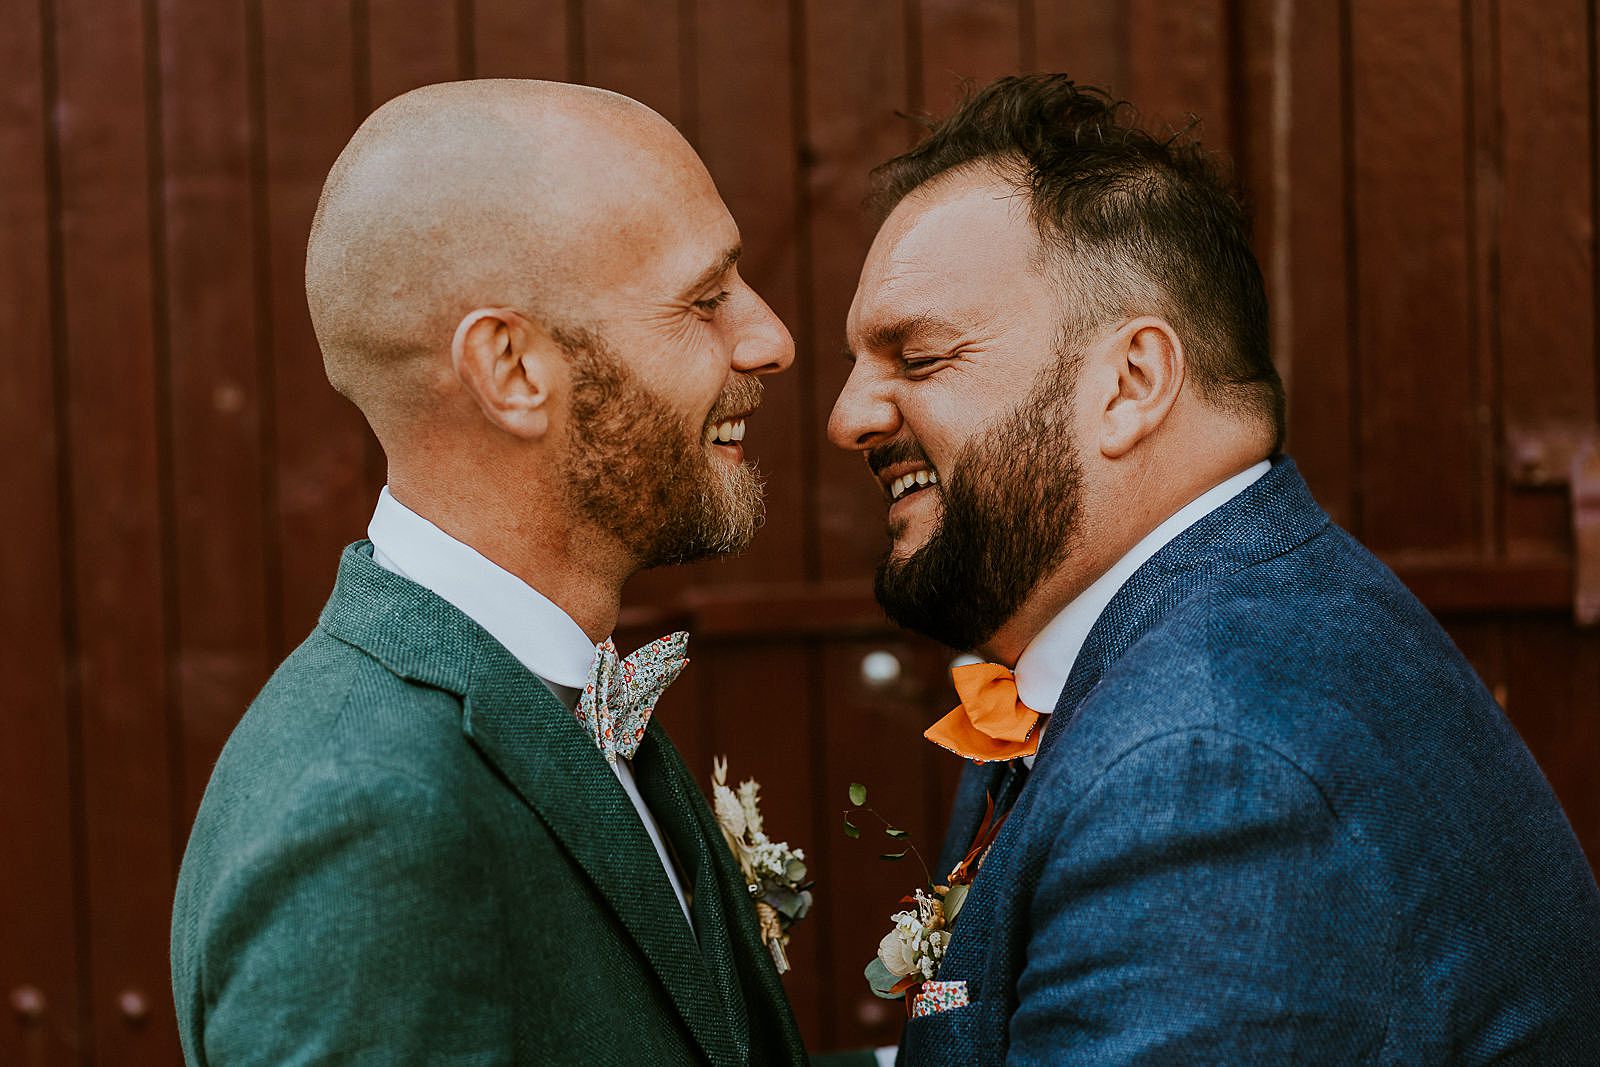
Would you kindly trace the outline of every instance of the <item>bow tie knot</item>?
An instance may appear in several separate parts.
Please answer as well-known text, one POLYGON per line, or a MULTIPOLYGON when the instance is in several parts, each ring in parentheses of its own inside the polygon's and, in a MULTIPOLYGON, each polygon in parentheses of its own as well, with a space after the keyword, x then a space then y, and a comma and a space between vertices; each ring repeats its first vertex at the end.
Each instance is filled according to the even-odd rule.
POLYGON ((1036 754, 1039 742, 1038 729, 1040 714, 1020 701, 1013 672, 998 663, 977 663, 952 668, 952 678, 962 703, 924 733, 928 739, 957 754, 980 763, 996 760, 1008 760, 1036 754))
POLYGON ((617 758, 632 759, 642 741, 655 706, 662 693, 677 678, 688 662, 686 655, 688 633, 678 632, 649 643, 620 660, 611 637, 598 646, 590 667, 589 676, 573 713, 576 719, 594 741, 609 763, 615 763, 617 758))

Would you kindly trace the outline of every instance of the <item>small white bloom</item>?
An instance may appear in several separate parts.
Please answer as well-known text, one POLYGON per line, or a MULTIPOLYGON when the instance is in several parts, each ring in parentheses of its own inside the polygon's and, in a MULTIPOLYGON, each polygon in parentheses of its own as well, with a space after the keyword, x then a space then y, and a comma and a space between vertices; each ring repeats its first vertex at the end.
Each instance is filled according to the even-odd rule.
POLYGON ((915 952, 901 935, 899 926, 891 931, 881 940, 878 950, 878 958, 889 971, 897 977, 906 977, 919 969, 915 952))

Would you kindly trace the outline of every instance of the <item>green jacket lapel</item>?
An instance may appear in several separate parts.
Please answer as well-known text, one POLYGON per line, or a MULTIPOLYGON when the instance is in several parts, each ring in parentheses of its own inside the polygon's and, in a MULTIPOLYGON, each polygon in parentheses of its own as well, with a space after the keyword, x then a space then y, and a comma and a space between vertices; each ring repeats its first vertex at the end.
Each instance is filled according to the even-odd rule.
POLYGON ((457 693, 464 699, 463 732, 563 843, 613 909, 663 983, 690 1031, 714 1064, 736 1063, 742 1060, 709 971, 649 839, 620 783, 564 706, 514 656, 458 610, 426 590, 372 562, 369 543, 360 542, 345 551, 334 593, 321 623, 328 632, 368 652, 403 677, 457 693))
POLYGON ((747 977, 749 997, 741 996, 750 1025, 751 1050, 760 1049, 759 1031, 765 1031, 782 1048, 785 1062, 806 1063, 804 1045, 770 953, 759 934, 759 920, 740 867, 724 839, 711 808, 691 778, 681 758, 663 729, 653 720, 635 763, 663 772, 695 824, 695 829, 709 851, 709 869, 697 875, 695 903, 697 928, 708 953, 733 953, 727 967, 747 977), (699 913, 703 902, 716 902, 716 912, 699 913), (720 935, 714 944, 709 940, 714 933, 720 935))

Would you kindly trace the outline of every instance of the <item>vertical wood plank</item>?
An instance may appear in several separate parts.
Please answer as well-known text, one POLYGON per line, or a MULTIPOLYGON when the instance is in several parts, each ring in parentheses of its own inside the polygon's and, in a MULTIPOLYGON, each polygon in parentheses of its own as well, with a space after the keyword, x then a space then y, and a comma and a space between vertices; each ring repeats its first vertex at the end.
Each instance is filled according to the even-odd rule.
POLYGON ((1350 128, 1346 111, 1345 42, 1339 5, 1275 3, 1276 50, 1281 57, 1274 90, 1280 103, 1273 126, 1272 173, 1278 192, 1272 250, 1263 264, 1269 282, 1275 351, 1290 400, 1288 446, 1320 503, 1337 522, 1348 527, 1355 523, 1355 490, 1350 272, 1347 221, 1350 128))
POLYGON ((567 81, 572 76, 569 67, 572 27, 569 22, 569 4, 564 0, 472 0, 475 66, 471 76, 486 78, 532 78, 567 81))
POLYGON ((1097 86, 1116 94, 1125 94, 1128 89, 1130 12, 1126 0, 1066 0, 1062 2, 1031 0, 1032 43, 1031 48, 1032 68, 1039 71, 1066 73, 1080 84, 1097 86))
POLYGON ((1230 95, 1234 90, 1229 42, 1228 5, 1225 0, 1203 0, 1178 5, 1159 0, 1128 0, 1129 48, 1128 95, 1153 130, 1167 126, 1180 131, 1191 125, 1191 116, 1200 120, 1199 137, 1209 148, 1234 151, 1230 95))
POLYGON ((0 840, 11 844, 0 888, 0 991, 28 991, 39 999, 37 1016, 11 1011, 0 1025, 0 1061, 30 1067, 74 1061, 80 1044, 78 962, 82 931, 75 911, 73 781, 70 738, 75 712, 66 685, 68 666, 63 539, 69 530, 63 521, 59 476, 65 443, 59 439, 56 346, 52 240, 54 203, 47 117, 53 110, 41 5, 20 7, 0 39, 0 159, 6 160, 7 180, 0 183, 0 263, 6 264, 5 297, 0 303, 0 346, 9 355, 0 371, 0 480, 8 503, 0 565, 0 675, 8 680, 7 738, 0 750, 0 840))
POLYGON ((329 168, 365 113, 353 60, 354 19, 348 2, 322 4, 262 4, 259 9, 262 45, 267 265, 268 359, 275 402, 270 453, 277 487, 276 513, 277 570, 281 577, 280 633, 274 659, 301 641, 314 624, 331 587, 340 548, 363 535, 374 501, 367 495, 363 466, 371 437, 359 412, 328 385, 303 295, 305 246, 320 190, 329 168))
MULTIPOLYGON (((1594 291, 1578 281, 1594 277, 1594 186, 1587 5, 1581 0, 1540 4, 1497 3, 1499 99, 1493 100, 1502 128, 1503 154, 1496 199, 1498 370, 1502 384, 1504 425, 1526 427, 1565 423, 1591 426, 1598 421, 1594 291)), ((1512 556, 1560 553, 1571 543, 1569 504, 1566 493, 1512 491, 1507 502, 1504 549, 1512 556)))
MULTIPOLYGON (((699 0, 694 5, 694 75, 697 148, 739 228, 744 250, 738 270, 794 333, 800 309, 797 234, 803 223, 797 199, 795 121, 789 7, 783 4, 750 4, 737 0, 699 0)), ((806 576, 807 541, 814 536, 808 527, 806 485, 812 476, 816 442, 802 406, 806 367, 798 363, 782 374, 764 378, 766 400, 750 422, 745 451, 766 477, 766 521, 751 549, 742 556, 699 569, 692 580, 705 585, 757 580, 799 580, 806 576)))
POLYGON ((213 762, 239 716, 270 670, 269 604, 260 389, 263 375, 257 343, 254 225, 251 182, 251 116, 246 8, 242 2, 163 0, 160 4, 166 287, 165 312, 174 512, 171 532, 177 598, 175 688, 183 772, 180 842, 198 805, 213 762))
POLYGON ((1557 794, 1593 868, 1600 869, 1600 632, 1576 630, 1565 618, 1532 616, 1510 620, 1507 644, 1506 710, 1557 794))
POLYGON ((964 81, 978 89, 997 77, 1018 72, 1022 65, 1019 3, 1015 0, 920 0, 919 37, 921 69, 920 109, 939 119, 949 114, 964 95, 964 81))
POLYGON ((370 110, 403 93, 420 86, 453 80, 465 76, 458 65, 463 52, 457 35, 461 27, 456 3, 433 0, 368 0, 368 40, 371 86, 370 110))
POLYGON ((1446 0, 1424 0, 1399 7, 1370 0, 1353 0, 1351 12, 1358 301, 1361 534, 1378 551, 1474 552, 1480 541, 1474 356, 1468 264, 1469 205, 1466 200, 1464 30, 1458 5, 1446 0))
POLYGON ((818 570, 825 580, 867 576, 887 545, 883 497, 858 456, 835 449, 825 438, 827 417, 847 378, 848 366, 842 358, 845 320, 875 227, 862 210, 870 169, 908 147, 909 127, 896 113, 908 111, 904 20, 899 6, 863 0, 807 0, 805 7, 805 140, 802 154, 808 210, 808 227, 810 315, 803 331, 800 372, 810 376, 810 427, 819 440, 813 513, 817 516, 818 570))
POLYGON ((60 0, 55 4, 61 123, 62 257, 71 462, 72 552, 82 673, 82 781, 86 847, 91 1056, 100 1063, 172 1063, 179 1054, 167 986, 167 929, 172 889, 174 796, 168 732, 168 620, 160 491, 166 474, 158 415, 165 402, 156 342, 152 172, 152 28, 140 3, 60 0))
POLYGON ((656 110, 692 138, 692 116, 685 108, 683 59, 686 45, 680 0, 585 0, 583 7, 583 82, 627 95, 656 110))

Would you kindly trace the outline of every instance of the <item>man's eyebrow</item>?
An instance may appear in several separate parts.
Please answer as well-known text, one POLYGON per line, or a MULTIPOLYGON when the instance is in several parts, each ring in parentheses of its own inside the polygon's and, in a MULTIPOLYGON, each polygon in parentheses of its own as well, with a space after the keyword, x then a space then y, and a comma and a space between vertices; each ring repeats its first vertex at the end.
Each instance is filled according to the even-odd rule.
POLYGON ((742 254, 742 245, 736 244, 723 252, 717 261, 703 271, 684 289, 685 294, 692 294, 702 291, 723 277, 737 262, 742 254))
MULTIPOLYGON (((960 332, 960 327, 930 311, 923 312, 875 324, 862 331, 859 346, 868 351, 900 348, 912 337, 921 333, 937 332, 954 334, 960 332)), ((847 342, 845 351, 850 352, 852 347, 847 342)))

